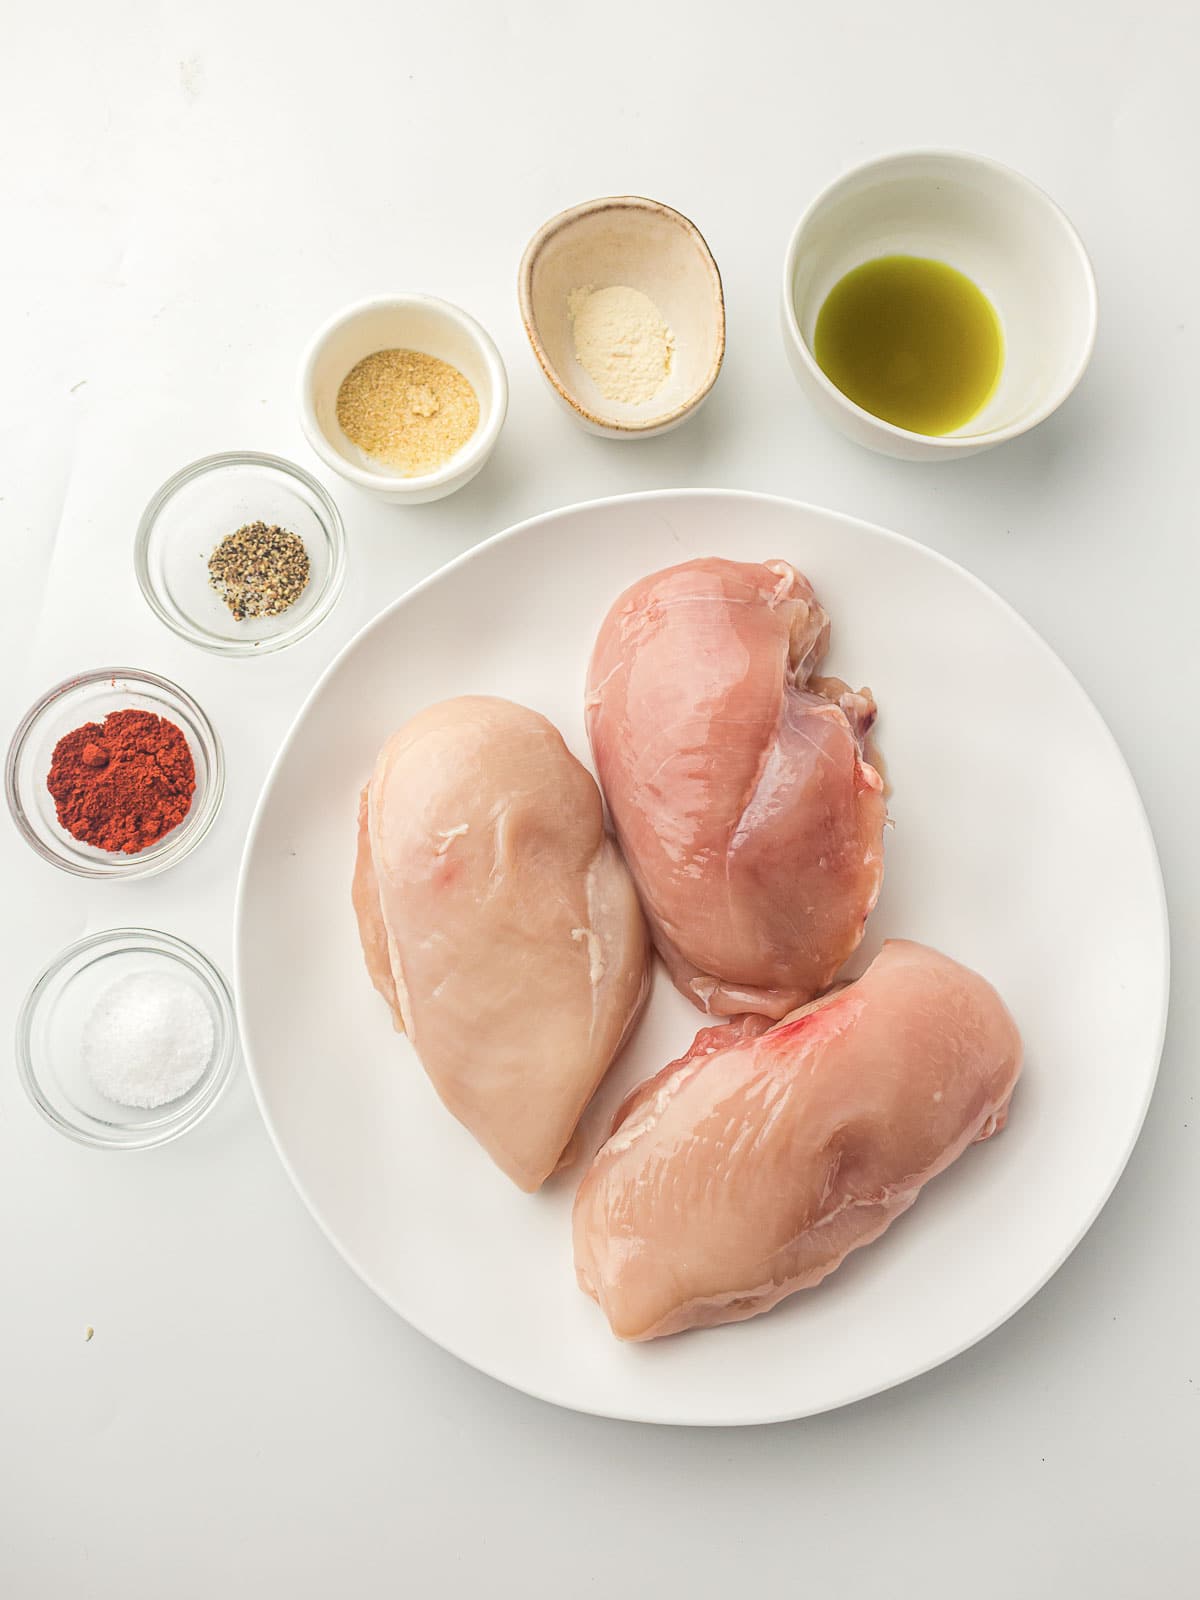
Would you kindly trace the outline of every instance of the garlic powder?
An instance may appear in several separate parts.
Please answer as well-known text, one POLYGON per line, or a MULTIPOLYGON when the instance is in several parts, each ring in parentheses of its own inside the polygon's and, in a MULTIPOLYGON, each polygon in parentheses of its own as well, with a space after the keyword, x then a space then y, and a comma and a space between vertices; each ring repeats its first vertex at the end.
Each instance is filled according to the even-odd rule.
POLYGON ((606 399, 629 404, 644 404, 656 395, 670 375, 675 343, 674 336, 654 302, 639 290, 620 285, 594 289, 590 286, 577 288, 568 295, 568 311, 572 321, 576 359, 606 399))

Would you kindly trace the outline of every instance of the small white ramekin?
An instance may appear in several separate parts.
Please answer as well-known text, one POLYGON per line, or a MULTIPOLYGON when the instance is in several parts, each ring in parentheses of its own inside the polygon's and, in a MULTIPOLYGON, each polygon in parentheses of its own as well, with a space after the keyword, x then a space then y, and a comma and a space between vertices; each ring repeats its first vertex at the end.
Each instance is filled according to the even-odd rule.
POLYGON ((1079 383, 1093 352, 1097 323, 1097 293, 1091 264, 1077 232, 1060 208, 1027 178, 990 159, 952 151, 915 151, 883 157, 848 172, 818 196, 799 220, 788 247, 783 269, 782 316, 785 347, 797 379, 819 412, 847 437, 877 452, 908 460, 943 460, 974 454, 1027 432, 1058 408, 1079 383), (994 393, 981 412, 955 432, 934 436, 909 431, 875 416, 848 399, 820 369, 812 349, 817 318, 826 297, 843 275, 870 259, 895 253, 939 259, 965 273, 989 298, 1002 324, 1005 363, 994 393))
POLYGON ((419 504, 437 500, 464 486, 481 470, 497 442, 506 415, 508 390, 505 367, 494 342, 478 322, 448 302, 422 293, 375 297, 347 307, 317 331, 302 360, 299 376, 299 408, 301 425, 308 442, 324 463, 346 480, 395 503, 419 504), (453 364, 470 382, 479 400, 480 421, 468 442, 441 468, 426 474, 407 476, 375 464, 345 436, 336 418, 337 393, 348 372, 363 358, 381 349, 413 349, 453 364))

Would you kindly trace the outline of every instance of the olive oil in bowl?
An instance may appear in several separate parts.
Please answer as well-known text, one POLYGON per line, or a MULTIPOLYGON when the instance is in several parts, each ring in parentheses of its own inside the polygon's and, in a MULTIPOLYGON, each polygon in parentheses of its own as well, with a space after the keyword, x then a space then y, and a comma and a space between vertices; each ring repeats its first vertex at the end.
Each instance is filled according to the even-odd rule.
POLYGON ((998 316, 988 299, 967 276, 941 261, 905 255, 889 255, 864 262, 841 278, 822 304, 816 323, 813 350, 818 365, 839 390, 862 409, 900 428, 927 435, 944 435, 962 427, 981 411, 993 394, 1003 366, 1003 339, 998 316))

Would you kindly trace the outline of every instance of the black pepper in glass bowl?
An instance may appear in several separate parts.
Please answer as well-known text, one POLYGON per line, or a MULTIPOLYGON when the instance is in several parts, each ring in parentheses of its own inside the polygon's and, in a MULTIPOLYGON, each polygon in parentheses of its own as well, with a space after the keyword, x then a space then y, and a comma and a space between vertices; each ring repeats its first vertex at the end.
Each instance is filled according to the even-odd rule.
POLYGON ((218 654, 249 655, 279 650, 312 632, 330 612, 342 588, 345 569, 345 537, 341 517, 325 488, 299 467, 273 455, 235 452, 203 458, 177 473, 154 495, 138 527, 134 561, 141 590, 160 620, 188 641, 218 654))
POLYGON ((310 562, 303 539, 289 530, 256 520, 224 536, 208 559, 210 584, 222 598, 236 621, 281 615, 300 599, 309 581, 310 562))

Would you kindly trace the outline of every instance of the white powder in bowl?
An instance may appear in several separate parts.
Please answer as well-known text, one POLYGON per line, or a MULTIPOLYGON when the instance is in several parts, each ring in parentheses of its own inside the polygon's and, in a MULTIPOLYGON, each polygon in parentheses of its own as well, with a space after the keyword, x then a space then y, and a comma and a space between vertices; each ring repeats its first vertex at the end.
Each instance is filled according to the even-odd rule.
POLYGON ((106 1099, 128 1107, 151 1109, 178 1099, 196 1084, 210 1063, 214 1045, 214 1027, 209 1007, 196 987, 184 977, 162 969, 129 973, 113 981, 99 998, 85 1025, 82 1042, 82 1065, 95 1088, 106 1099))
POLYGON ((594 289, 589 286, 575 289, 568 296, 568 311, 572 321, 576 358, 606 399, 640 405, 652 399, 670 374, 675 338, 655 303, 639 290, 620 285, 594 289))

